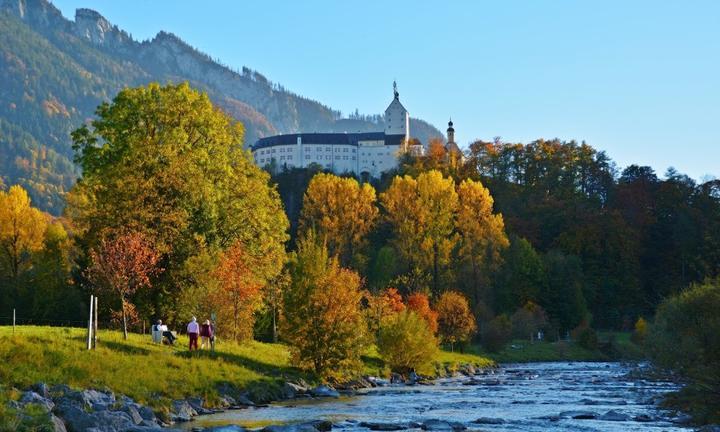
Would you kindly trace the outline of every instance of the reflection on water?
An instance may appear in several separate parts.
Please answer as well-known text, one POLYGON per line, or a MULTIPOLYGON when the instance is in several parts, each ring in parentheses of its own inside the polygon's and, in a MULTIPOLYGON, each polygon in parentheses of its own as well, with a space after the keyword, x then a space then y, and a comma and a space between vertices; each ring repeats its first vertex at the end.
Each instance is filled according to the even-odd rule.
POLYGON ((359 396, 319 400, 299 400, 276 404, 267 407, 233 411, 201 417, 184 427, 236 424, 251 428, 257 428, 269 424, 290 423, 321 419, 333 421, 334 430, 368 431, 358 424, 363 421, 389 423, 416 422, 437 419, 464 423, 469 429, 500 431, 676 431, 687 429, 671 421, 670 413, 659 410, 654 404, 662 394, 677 389, 677 384, 649 381, 627 377, 631 367, 617 363, 576 363, 542 363, 515 365, 506 365, 494 375, 443 379, 430 386, 394 386, 365 390, 359 396), (580 411, 601 416, 613 409, 621 421, 586 419, 558 418, 561 412, 580 411), (482 417, 504 420, 503 424, 474 424, 473 421, 482 417))

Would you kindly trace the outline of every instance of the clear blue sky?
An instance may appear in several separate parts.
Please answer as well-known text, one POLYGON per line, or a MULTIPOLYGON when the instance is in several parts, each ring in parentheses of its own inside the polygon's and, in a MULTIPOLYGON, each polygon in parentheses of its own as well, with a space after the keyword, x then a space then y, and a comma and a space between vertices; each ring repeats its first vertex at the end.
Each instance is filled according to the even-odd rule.
POLYGON ((236 69, 246 65, 291 90, 348 113, 358 108, 362 113, 382 113, 392 97, 392 80, 397 79, 402 102, 414 117, 425 119, 444 131, 449 116, 455 122, 457 140, 463 147, 474 139, 501 136, 505 141, 528 142, 539 137, 583 140, 609 154, 621 167, 634 163, 653 166, 660 175, 670 166, 697 179, 707 175, 720 176, 720 1, 495 1, 439 2, 419 1, 239 1, 55 0, 55 4, 71 19, 76 7, 91 7, 140 40, 151 38, 160 30, 170 31, 196 47, 236 69))

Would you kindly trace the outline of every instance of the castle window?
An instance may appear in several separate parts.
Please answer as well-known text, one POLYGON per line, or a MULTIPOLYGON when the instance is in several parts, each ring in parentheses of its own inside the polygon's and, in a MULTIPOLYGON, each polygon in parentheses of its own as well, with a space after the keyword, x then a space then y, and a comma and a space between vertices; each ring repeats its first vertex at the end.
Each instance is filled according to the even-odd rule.
POLYGON ((356 153, 356 149, 353 148, 352 151, 352 153, 356 153))
POLYGON ((352 156, 352 160, 356 160, 356 156, 352 156))
POLYGON ((326 160, 331 160, 332 158, 332 157, 328 155, 327 157, 326 155, 326 160))
POLYGON ((329 152, 333 151, 332 150, 332 148, 330 147, 326 147, 326 151, 329 152))
POLYGON ((348 160, 348 156, 343 156, 343 160, 348 160))
POLYGON ((335 160, 340 160, 340 156, 335 156, 335 160))
POLYGON ((311 156, 310 155, 306 155, 305 158, 307 160, 311 159, 311 156))
POLYGON ((310 152, 311 150, 311 148, 307 147, 305 147, 305 152, 310 152))
POLYGON ((343 151, 343 152, 347 152, 350 150, 348 148, 344 148, 343 151))

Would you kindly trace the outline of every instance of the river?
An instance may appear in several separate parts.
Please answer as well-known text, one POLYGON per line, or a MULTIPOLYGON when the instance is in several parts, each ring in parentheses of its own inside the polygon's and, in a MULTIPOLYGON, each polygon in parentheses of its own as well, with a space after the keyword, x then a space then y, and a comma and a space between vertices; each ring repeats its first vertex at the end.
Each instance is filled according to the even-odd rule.
POLYGON ((358 395, 331 399, 297 400, 274 404, 267 407, 236 410, 200 417, 185 426, 189 428, 236 424, 254 429, 268 424, 298 423, 317 419, 330 420, 333 424, 333 430, 353 431, 367 431, 362 422, 406 424, 413 428, 433 418, 461 424, 470 430, 517 431, 685 431, 689 429, 671 421, 670 413, 659 410, 654 402, 659 401, 661 394, 678 389, 675 383, 650 381, 630 376, 631 367, 620 363, 554 362, 556 363, 508 364, 492 374, 479 376, 441 379, 430 385, 380 387, 361 391, 358 395), (614 420, 600 420, 610 410, 615 411, 614 420), (473 422, 484 417, 486 423, 503 423, 499 424, 478 424, 473 422), (594 419, 572 418, 577 416, 584 417, 598 416, 594 419))

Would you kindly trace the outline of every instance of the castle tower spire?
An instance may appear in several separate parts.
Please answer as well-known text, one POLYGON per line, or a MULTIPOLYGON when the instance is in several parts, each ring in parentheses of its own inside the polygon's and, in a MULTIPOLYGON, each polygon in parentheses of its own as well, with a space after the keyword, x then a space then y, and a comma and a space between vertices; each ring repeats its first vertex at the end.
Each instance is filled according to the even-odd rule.
POLYGON ((397 84, 395 80, 393 82, 393 89, 394 99, 399 99, 399 93, 397 89, 397 84))
POLYGON ((451 117, 448 123, 447 134, 448 145, 451 143, 455 143, 455 140, 454 135, 455 131, 453 125, 453 124, 451 117))

